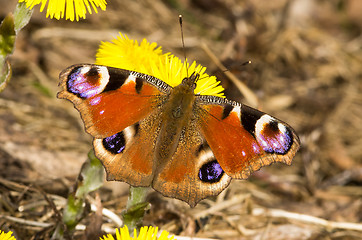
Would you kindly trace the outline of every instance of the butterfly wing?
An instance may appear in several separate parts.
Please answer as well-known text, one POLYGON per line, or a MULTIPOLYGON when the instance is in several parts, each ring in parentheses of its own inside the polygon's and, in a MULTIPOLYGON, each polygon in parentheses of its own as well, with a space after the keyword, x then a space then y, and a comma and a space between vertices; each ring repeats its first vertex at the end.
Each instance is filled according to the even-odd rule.
POLYGON ((193 207, 201 200, 207 197, 217 195, 230 184, 231 178, 223 171, 213 155, 213 153, 200 133, 199 125, 197 119, 193 118, 184 130, 180 138, 177 149, 170 160, 158 166, 155 173, 152 185, 153 188, 165 196, 179 199, 185 201, 192 207, 193 207))
POLYGON ((155 122, 159 113, 161 104, 167 100, 171 87, 165 83, 153 77, 135 72, 109 67, 87 64, 73 65, 60 74, 62 91, 58 93, 58 98, 65 98, 71 101, 80 113, 85 125, 86 131, 95 138, 93 142, 97 157, 101 160, 106 170, 108 180, 118 180, 127 182, 135 186, 150 186, 153 175, 153 146, 157 128, 155 122))
POLYGON ((107 180, 113 180, 126 182, 134 186, 150 186, 154 175, 156 165, 153 160, 154 158, 154 150, 157 133, 160 121, 158 117, 159 110, 157 110, 149 116, 141 120, 137 123, 112 136, 102 139, 94 139, 93 144, 98 157, 100 158, 107 172, 107 180))
POLYGON ((287 124, 271 116, 250 107, 231 101, 222 98, 211 96, 198 96, 197 100, 200 113, 200 124, 202 133, 214 154, 222 169, 232 178, 245 179, 249 177, 251 173, 261 168, 274 162, 282 162, 290 165, 292 160, 300 145, 300 141, 294 130, 287 124))
POLYGON ((60 75, 61 82, 60 85, 62 89, 57 96, 71 101, 80 113, 85 125, 86 131, 96 138, 103 138, 111 136, 136 123, 147 116, 165 100, 167 95, 170 91, 171 87, 162 81, 150 76, 126 70, 102 66, 86 64, 72 66, 63 71, 60 75))
POLYGON ((193 207, 201 200, 210 196, 217 195, 229 185, 231 178, 244 179, 248 178, 252 172, 259 170, 262 166, 269 165, 274 162, 283 162, 289 165, 299 146, 299 140, 293 129, 286 124, 258 110, 225 99, 212 96, 197 96, 194 106, 193 116, 183 131, 176 151, 170 160, 157 167, 152 184, 153 188, 168 197, 172 197, 183 200, 193 207))

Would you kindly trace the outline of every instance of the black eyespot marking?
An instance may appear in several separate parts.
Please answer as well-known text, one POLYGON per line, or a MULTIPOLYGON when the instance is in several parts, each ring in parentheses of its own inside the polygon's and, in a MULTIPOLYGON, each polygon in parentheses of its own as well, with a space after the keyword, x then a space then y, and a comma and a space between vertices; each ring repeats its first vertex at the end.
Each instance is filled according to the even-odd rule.
POLYGON ((113 154, 118 154, 122 152, 125 148, 126 144, 126 140, 124 136, 123 132, 119 132, 119 133, 103 139, 102 143, 105 149, 112 153, 113 154))
POLYGON ((226 104, 224 107, 223 111, 222 118, 223 119, 227 118, 230 114, 234 107, 235 106, 229 105, 231 104, 226 104))
POLYGON ((94 67, 91 67, 89 71, 83 75, 87 76, 85 77, 98 77, 99 73, 99 72, 98 68, 94 67))
POLYGON ((263 144, 263 150, 268 153, 274 153, 283 155, 287 153, 290 149, 293 144, 293 136, 291 130, 287 127, 285 127, 285 132, 281 132, 278 127, 278 123, 276 122, 270 122, 265 128, 264 133, 259 135, 258 140, 257 138, 258 142, 259 142, 263 144))
POLYGON ((264 113, 252 108, 245 105, 242 105, 241 110, 241 123, 244 128, 245 129, 251 134, 255 137, 255 131, 256 123, 260 118, 260 117, 264 115, 264 113))
POLYGON ((125 82, 126 80, 129 76, 130 75, 125 72, 123 72, 118 69, 116 69, 108 67, 109 79, 108 83, 105 88, 104 91, 104 92, 116 90, 120 88, 125 82))
POLYGON ((143 87, 144 81, 144 80, 138 77, 136 79, 136 84, 135 88, 137 93, 140 94, 143 87))
POLYGON ((278 124, 278 122, 276 121, 273 121, 269 122, 267 126, 269 129, 268 129, 270 132, 279 133, 280 129, 279 131, 278 124))
POLYGON ((256 139, 265 152, 279 154, 284 155, 288 153, 293 144, 294 139, 292 131, 289 127, 281 122, 278 122, 277 120, 266 114, 265 114, 256 122, 256 128, 255 133, 256 139))
POLYGON ((224 173, 224 172, 219 164, 216 160, 213 160, 213 161, 206 163, 200 168, 199 173, 199 178, 202 182, 209 183, 214 183, 219 182, 222 177, 224 173))

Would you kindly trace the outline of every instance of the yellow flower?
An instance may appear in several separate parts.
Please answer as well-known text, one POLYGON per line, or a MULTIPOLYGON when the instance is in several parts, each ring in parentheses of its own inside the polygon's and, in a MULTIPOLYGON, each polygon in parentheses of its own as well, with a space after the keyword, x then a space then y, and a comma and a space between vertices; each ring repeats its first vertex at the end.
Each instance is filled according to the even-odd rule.
POLYGON ((179 58, 169 53, 162 54, 162 47, 157 47, 157 43, 150 43, 144 38, 140 44, 135 40, 131 40, 127 36, 120 33, 120 36, 110 42, 102 42, 96 56, 96 64, 97 64, 134 71, 150 75, 162 80, 171 86, 174 87, 180 84, 183 78, 188 77, 194 72, 199 73, 200 75, 195 91, 195 94, 206 95, 213 95, 221 97, 224 97, 223 90, 224 90, 217 80, 215 76, 210 76, 205 73, 206 68, 193 62, 191 65, 186 60, 184 64, 179 58))
POLYGON ((0 240, 16 240, 14 236, 10 236, 12 235, 12 233, 10 230, 8 233, 2 232, 0 229, 0 240))
POLYGON ((92 15, 92 8, 96 13, 98 12, 97 7, 104 11, 106 8, 106 0, 19 0, 19 2, 26 2, 26 8, 32 9, 36 5, 41 3, 40 12, 44 10, 46 4, 48 1, 47 13, 46 17, 55 18, 59 20, 60 18, 64 18, 64 13, 66 13, 66 20, 74 21, 75 18, 78 22, 80 17, 85 19, 87 11, 92 15))
MULTIPOLYGON (((127 226, 122 227, 124 228, 116 229, 116 240, 174 240, 174 236, 169 237, 169 233, 166 231, 162 231, 160 235, 160 236, 157 237, 158 228, 157 227, 155 228, 151 226, 149 227, 146 226, 141 228, 138 237, 135 229, 134 232, 134 237, 130 237, 129 231, 127 226)), ((106 235, 108 236, 103 236, 103 239, 101 238, 100 240, 115 240, 113 236, 110 234, 106 235)))

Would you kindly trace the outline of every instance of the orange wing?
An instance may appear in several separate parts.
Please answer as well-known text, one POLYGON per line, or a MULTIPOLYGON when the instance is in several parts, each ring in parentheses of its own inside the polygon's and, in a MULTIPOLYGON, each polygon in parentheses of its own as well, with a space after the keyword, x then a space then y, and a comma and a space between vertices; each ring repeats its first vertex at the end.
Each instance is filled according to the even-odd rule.
POLYGON ((201 200, 207 197, 217 195, 229 185, 231 179, 221 168, 207 144, 200 134, 195 119, 190 121, 190 123, 181 136, 177 149, 170 161, 165 162, 160 164, 156 169, 152 186, 156 190, 164 195, 164 196, 176 198, 187 202, 192 208, 201 200))
POLYGON ((292 160, 300 145, 299 139, 294 130, 285 123, 253 108, 220 98, 211 96, 199 96, 198 100, 200 108, 200 126, 202 133, 222 168, 231 178, 244 179, 249 177, 251 173, 266 165, 269 165, 274 162, 282 162, 290 165, 292 160))
POLYGON ((93 143, 97 157, 101 160, 107 172, 107 179, 123 181, 135 186, 148 186, 152 183, 154 168, 153 157, 155 136, 157 136, 158 118, 161 104, 167 100, 171 87, 162 81, 151 76, 135 72, 109 67, 86 64, 70 66, 60 74, 62 91, 58 93, 58 97, 70 100, 80 113, 85 125, 86 131, 95 138, 93 143))
POLYGON ((154 146, 157 136, 157 130, 161 121, 158 117, 160 110, 156 110, 149 116, 137 123, 112 136, 102 139, 94 139, 93 144, 98 157, 100 158, 107 172, 107 180, 123 181, 135 186, 150 186, 154 175, 156 165, 153 160, 154 158, 154 146))
POLYGON ((111 136, 119 132, 149 115, 162 101, 164 101, 171 88, 165 83, 157 79, 147 75, 116 68, 86 64, 74 65, 63 71, 60 75, 62 91, 58 92, 58 97, 67 99, 71 101, 80 113, 85 125, 86 131, 96 138, 102 138, 111 136))

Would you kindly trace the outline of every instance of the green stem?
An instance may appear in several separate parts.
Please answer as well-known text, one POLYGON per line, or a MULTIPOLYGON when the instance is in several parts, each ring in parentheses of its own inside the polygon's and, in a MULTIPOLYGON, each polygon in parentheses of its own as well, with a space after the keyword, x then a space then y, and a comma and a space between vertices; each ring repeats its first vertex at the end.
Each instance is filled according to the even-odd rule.
POLYGON ((59 222, 55 232, 52 237, 52 239, 72 239, 72 235, 76 226, 84 217, 88 215, 88 210, 87 206, 86 197, 89 193, 94 191, 100 188, 103 184, 103 174, 104 170, 102 164, 96 157, 92 149, 88 154, 88 159, 83 165, 80 171, 77 181, 76 186, 73 190, 68 196, 67 203, 64 208, 63 213, 62 222, 59 222))
POLYGON ((130 186, 129 196, 125 212, 122 214, 124 222, 124 225, 128 225, 127 226, 131 235, 133 235, 134 230, 135 228, 138 232, 140 229, 145 212, 149 209, 149 204, 150 203, 146 202, 146 197, 149 190, 149 187, 134 187, 130 186))

